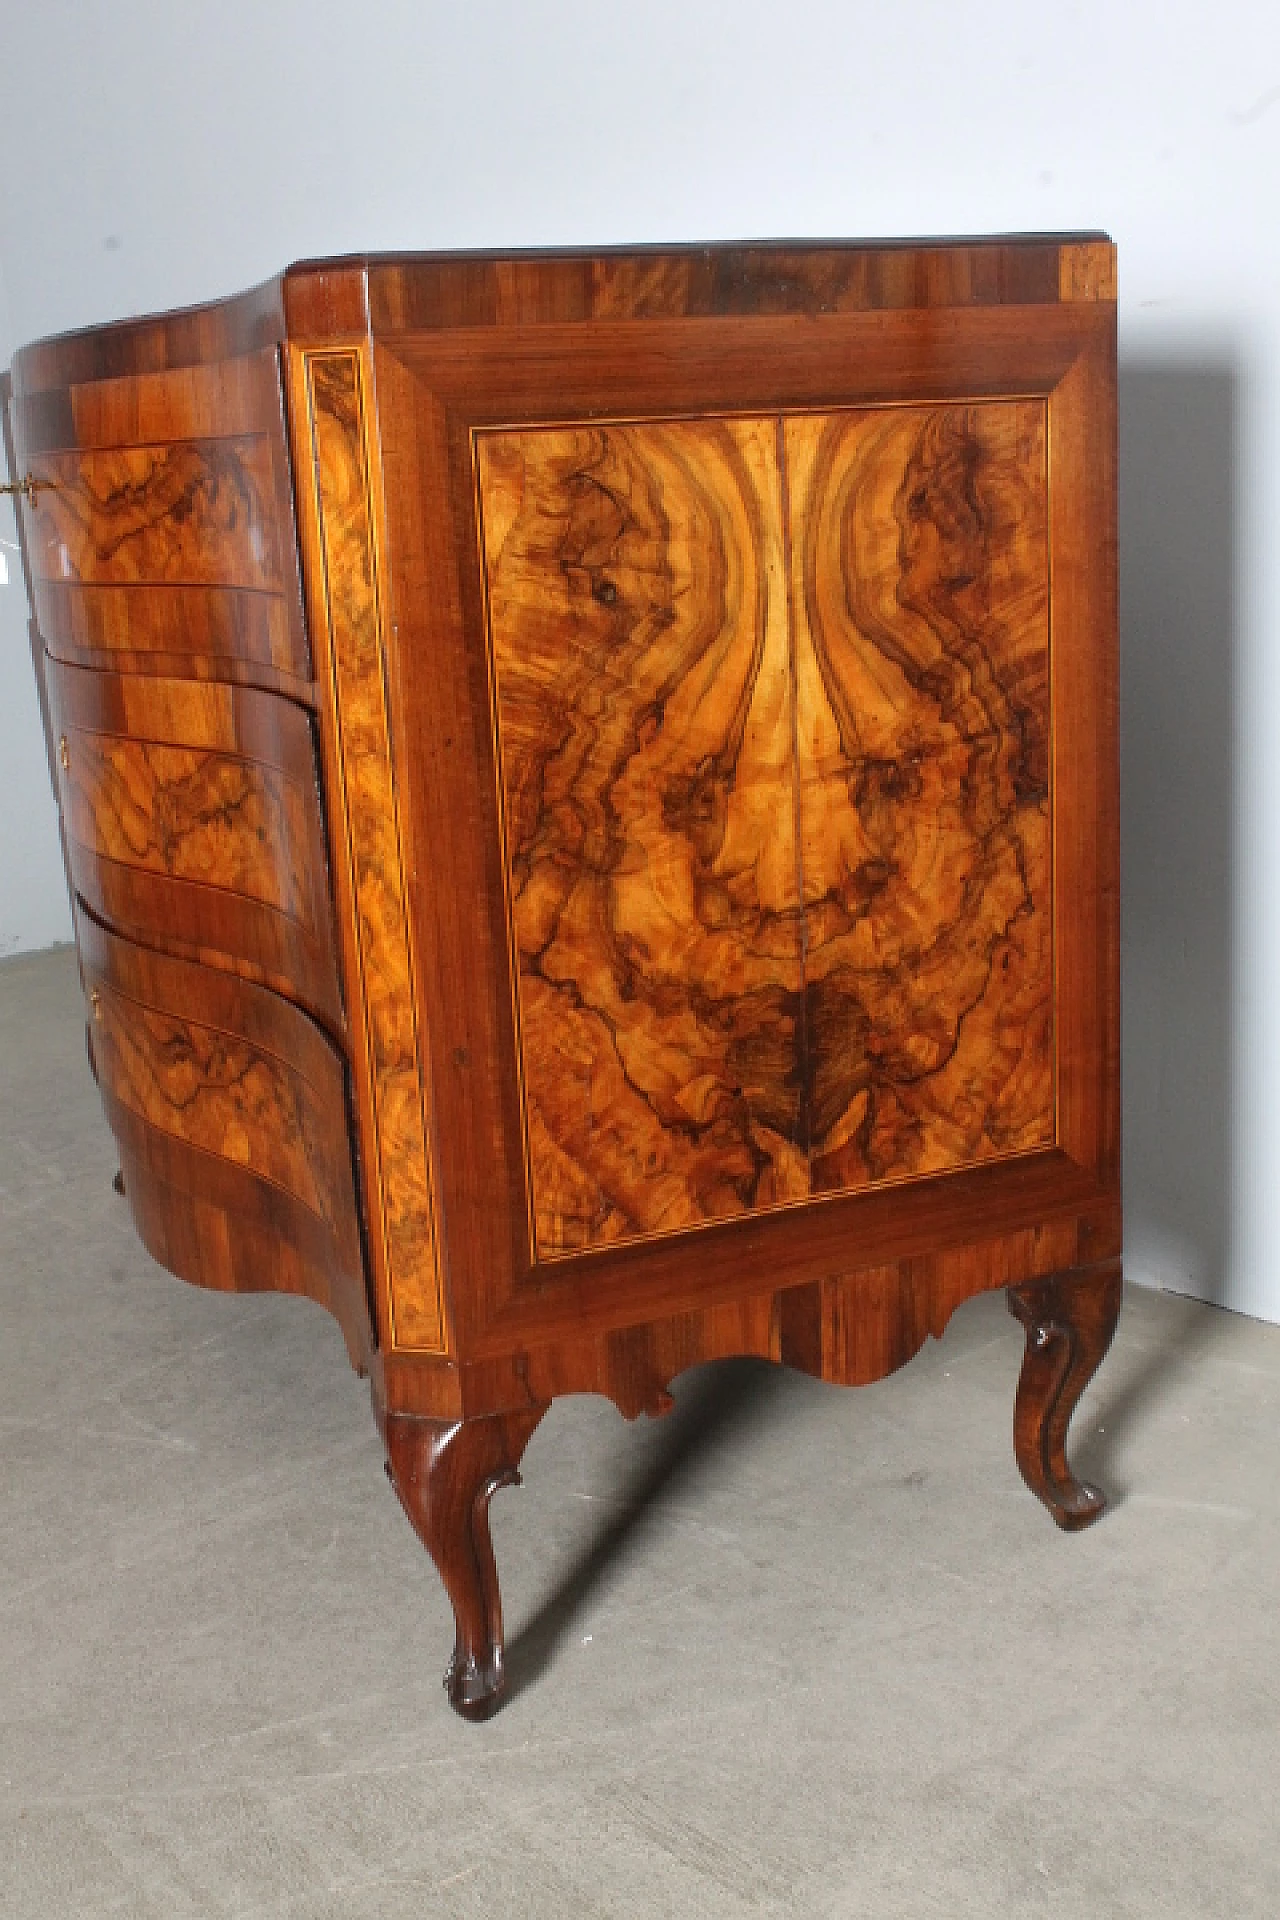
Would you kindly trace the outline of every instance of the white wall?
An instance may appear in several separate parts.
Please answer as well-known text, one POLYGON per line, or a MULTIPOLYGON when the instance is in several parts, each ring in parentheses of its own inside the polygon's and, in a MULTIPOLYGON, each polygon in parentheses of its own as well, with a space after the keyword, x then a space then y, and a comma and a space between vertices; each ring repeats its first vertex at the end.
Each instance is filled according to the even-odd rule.
MULTIPOLYGON (((1280 18, 1272 5, 1178 0, 899 0, 897 7, 833 0, 660 0, 626 8, 605 0, 363 0, 110 0, 13 0, 3 13, 5 165, 0 240, 13 339, 229 292, 308 254, 349 250, 794 235, 881 235, 1106 226, 1121 245, 1126 948, 1126 1138, 1129 1271, 1280 1320, 1280 993, 1280 746, 1280 18)), ((0 593, 0 951, 60 937, 66 922, 19 615, 13 591, 0 593)))
MULTIPOLYGON (((0 588, 0 958, 23 949, 44 947, 72 937, 58 840, 56 819, 29 651, 26 605, 12 501, 0 500, 0 572, 7 580, 0 588)), ((12 330, 3 265, 5 253, 0 239, 0 368, 7 366, 19 338, 12 330)))

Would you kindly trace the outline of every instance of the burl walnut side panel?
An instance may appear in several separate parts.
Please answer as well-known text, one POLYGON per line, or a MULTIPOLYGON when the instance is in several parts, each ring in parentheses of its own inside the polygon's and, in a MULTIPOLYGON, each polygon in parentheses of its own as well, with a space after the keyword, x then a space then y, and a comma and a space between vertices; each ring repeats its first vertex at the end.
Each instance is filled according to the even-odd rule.
POLYGON ((1051 1145, 1054 1139, 1045 406, 1013 402, 772 417, 595 425, 479 434, 477 443, 536 1250, 544 1258, 1051 1145))

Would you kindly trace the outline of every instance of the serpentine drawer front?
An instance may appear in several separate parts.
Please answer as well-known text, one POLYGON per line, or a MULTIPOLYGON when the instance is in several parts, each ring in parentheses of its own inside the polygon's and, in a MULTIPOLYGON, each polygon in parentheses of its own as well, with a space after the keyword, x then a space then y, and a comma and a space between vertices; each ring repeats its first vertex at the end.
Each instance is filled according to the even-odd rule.
POLYGON ((501 1614, 486 1509, 556 1394, 601 1391, 628 1415, 664 1410, 675 1375, 717 1355, 757 1354, 850 1384, 893 1371, 974 1292, 1003 1285, 1029 1336, 1014 1418, 1017 1464, 1061 1526, 1088 1525, 1104 1503, 1066 1464, 1069 1415, 1111 1340, 1120 1298, 1114 250, 1102 235, 1027 240, 691 248, 554 255, 404 257, 305 264, 239 300, 36 344, 17 356, 6 413, 33 614, 32 635, 89 1007, 89 1040, 134 1217, 156 1258, 203 1285, 301 1290, 329 1305, 371 1386, 394 1486, 446 1583, 458 1626, 449 1697, 470 1718, 492 1712, 503 1686, 501 1614))
POLYGON ((50 721, 58 742, 57 781, 70 870, 76 890, 93 913, 111 925, 290 991, 337 1032, 343 1022, 318 795, 318 770, 311 715, 285 697, 224 684, 97 672, 48 661, 50 721))

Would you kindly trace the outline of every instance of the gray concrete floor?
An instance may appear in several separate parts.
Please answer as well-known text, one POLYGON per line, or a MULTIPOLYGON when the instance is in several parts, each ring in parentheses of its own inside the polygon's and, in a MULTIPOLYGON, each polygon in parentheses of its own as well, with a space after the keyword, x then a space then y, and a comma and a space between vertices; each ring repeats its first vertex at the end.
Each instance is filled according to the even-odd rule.
POLYGON ((495 1722, 473 1729, 451 1715, 438 1681, 452 1635, 444 1596, 385 1483, 365 1389, 349 1372, 336 1327, 304 1301, 210 1297, 165 1275, 144 1254, 110 1185, 116 1161, 86 1068, 73 959, 64 951, 0 965, 0 1915, 306 1920, 555 1916, 1058 1917, 1275 1915, 1278 1909, 1280 1331, 1171 1297, 1131 1290, 1116 1347, 1077 1419, 1079 1464, 1110 1489, 1114 1508, 1091 1533, 1061 1536, 1017 1480, 1009 1433, 1022 1336, 995 1295, 964 1307, 945 1336, 891 1381, 850 1393, 750 1362, 686 1376, 667 1420, 630 1427, 603 1401, 559 1402, 528 1448, 524 1488, 494 1502, 515 1696, 495 1722))

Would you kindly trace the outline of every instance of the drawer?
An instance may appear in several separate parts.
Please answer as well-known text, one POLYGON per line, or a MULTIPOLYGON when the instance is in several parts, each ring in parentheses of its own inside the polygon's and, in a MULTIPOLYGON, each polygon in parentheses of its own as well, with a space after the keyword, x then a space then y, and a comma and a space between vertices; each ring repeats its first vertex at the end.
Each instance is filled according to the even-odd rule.
POLYGON ((124 379, 96 379, 13 398, 12 413, 17 460, 42 483, 23 511, 36 617, 52 654, 84 664, 246 681, 307 695, 312 671, 304 628, 278 362, 271 349, 206 366, 162 369, 124 379))
POLYGON ((77 940, 89 1010, 90 1050, 109 1119, 121 1148, 126 1190, 148 1245, 157 1257, 200 1284, 242 1290, 287 1284, 276 1272, 275 1240, 289 1248, 293 1287, 333 1306, 365 1297, 342 1060, 333 1045, 308 1015, 266 988, 134 945, 102 928, 82 909, 77 912, 77 940))
POLYGON ((268 983, 313 1011, 334 1031, 342 1030, 342 1016, 311 716, 279 695, 223 684, 98 672, 48 659, 47 675, 57 780, 74 887, 97 917, 144 942, 268 983))

